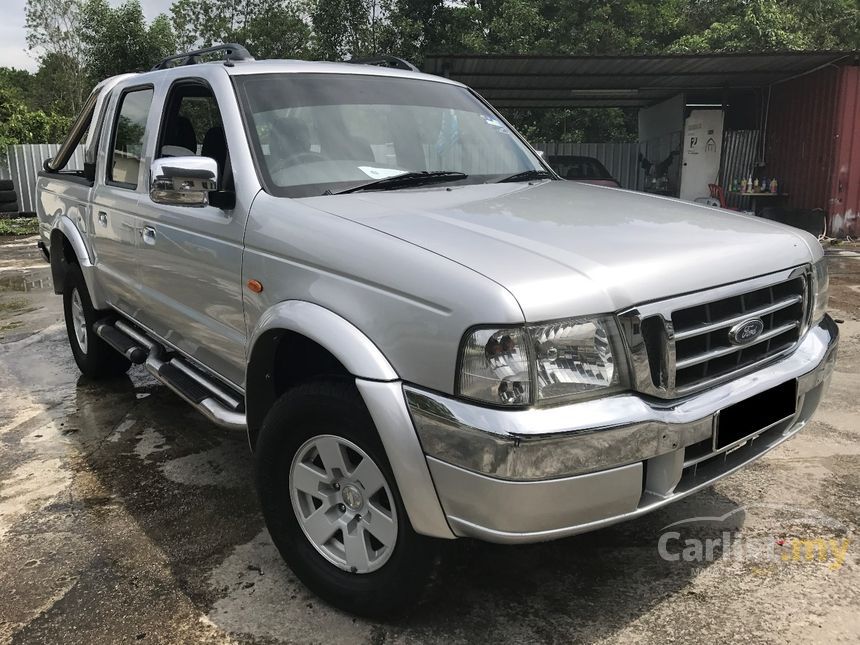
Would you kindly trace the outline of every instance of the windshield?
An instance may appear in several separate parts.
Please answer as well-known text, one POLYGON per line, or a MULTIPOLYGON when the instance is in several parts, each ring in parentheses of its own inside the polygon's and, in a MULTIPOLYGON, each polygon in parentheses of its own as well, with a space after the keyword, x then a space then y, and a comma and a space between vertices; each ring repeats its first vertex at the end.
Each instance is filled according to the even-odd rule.
POLYGON ((444 185, 495 181, 523 171, 544 169, 539 160, 486 105, 463 87, 438 82, 395 77, 348 74, 271 74, 240 76, 235 78, 254 151, 267 191, 277 195, 295 197, 333 193, 408 172, 459 172, 468 176, 444 185))

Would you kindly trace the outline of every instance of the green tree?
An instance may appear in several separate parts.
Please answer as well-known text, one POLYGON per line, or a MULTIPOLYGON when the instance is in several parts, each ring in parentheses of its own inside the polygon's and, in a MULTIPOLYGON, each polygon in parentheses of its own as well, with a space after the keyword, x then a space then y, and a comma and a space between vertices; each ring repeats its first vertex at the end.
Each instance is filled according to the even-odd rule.
POLYGON ((199 47, 206 47, 216 44, 235 42, 243 45, 254 55, 260 58, 307 58, 310 51, 311 29, 304 16, 308 15, 303 4, 289 0, 224 0, 218 3, 207 0, 176 0, 171 7, 172 21, 179 50, 185 51, 199 47))
POLYGON ((14 96, 14 91, 4 87, 0 87, 0 154, 5 154, 6 146, 15 144, 36 143, 56 143, 62 141, 71 123, 71 118, 63 115, 30 109, 18 98, 14 96))
POLYGON ((64 114, 70 115, 78 113, 89 90, 89 85, 85 72, 84 48, 81 25, 82 13, 80 0, 27 0, 25 11, 28 48, 36 53, 41 66, 49 63, 63 79, 62 83, 55 84, 50 87, 51 103, 64 114))
POLYGON ((85 0, 82 9, 82 27, 86 67, 89 75, 95 83, 108 77, 123 73, 147 70, 164 57, 175 53, 176 44, 169 18, 163 14, 147 25, 139 0, 130 0, 114 8, 105 0, 85 0))
POLYGON ((351 57, 359 58, 380 53, 379 46, 385 26, 383 6, 376 0, 315 0, 310 7, 310 15, 313 28, 313 56, 326 60, 340 60, 351 57))
POLYGON ((5 67, 0 67, 0 102, 4 102, 12 100, 16 100, 27 104, 31 95, 34 82, 33 76, 28 71, 5 67))
POLYGON ((682 34, 666 48, 669 52, 682 52, 742 51, 856 49, 860 44, 860 4, 855 0, 699 0, 690 4, 682 13, 682 34))

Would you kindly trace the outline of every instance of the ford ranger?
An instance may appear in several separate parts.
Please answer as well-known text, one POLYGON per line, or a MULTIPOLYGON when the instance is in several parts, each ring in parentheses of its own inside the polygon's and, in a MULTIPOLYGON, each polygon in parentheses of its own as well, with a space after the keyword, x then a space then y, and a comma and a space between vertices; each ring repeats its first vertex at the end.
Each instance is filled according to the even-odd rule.
POLYGON ((62 147, 37 178, 41 241, 64 312, 73 359, 87 378, 110 377, 138 364, 217 425, 246 432, 255 457, 257 491, 271 538, 293 571, 309 588, 336 606, 361 614, 383 615, 409 608, 423 588, 441 541, 462 537, 509 544, 552 540, 635 518, 694 493, 748 464, 794 435, 812 418, 833 371, 838 333, 826 309, 828 279, 821 245, 808 234, 769 221, 656 196, 561 180, 497 111, 464 84, 422 73, 398 59, 372 64, 253 60, 241 46, 229 45, 172 57, 150 72, 112 77, 96 86, 62 147), (70 160, 83 147, 82 167, 70 160))

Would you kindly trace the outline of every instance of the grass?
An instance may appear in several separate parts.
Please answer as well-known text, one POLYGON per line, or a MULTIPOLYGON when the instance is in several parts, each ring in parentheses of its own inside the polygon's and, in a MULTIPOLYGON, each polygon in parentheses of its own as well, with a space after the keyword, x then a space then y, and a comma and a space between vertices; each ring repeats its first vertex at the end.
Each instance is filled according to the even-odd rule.
POLYGON ((5 235, 18 235, 20 236, 38 234, 39 230, 39 223, 37 217, 19 217, 15 218, 0 219, 0 236, 5 235))
POLYGON ((9 313, 16 314, 24 312, 26 309, 28 304, 27 300, 20 298, 14 298, 4 302, 0 301, 0 314, 4 314, 9 313))

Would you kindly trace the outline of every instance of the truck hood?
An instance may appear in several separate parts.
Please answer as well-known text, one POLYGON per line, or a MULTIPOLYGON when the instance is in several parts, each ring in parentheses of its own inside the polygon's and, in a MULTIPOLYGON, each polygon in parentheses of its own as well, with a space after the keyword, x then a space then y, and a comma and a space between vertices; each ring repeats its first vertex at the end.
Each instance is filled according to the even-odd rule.
POLYGON ((519 302, 527 322, 621 310, 636 304, 737 281, 813 261, 812 238, 801 231, 761 219, 656 196, 565 181, 546 181, 535 184, 488 184, 370 192, 302 199, 304 203, 430 250, 479 273, 508 289, 519 302))

